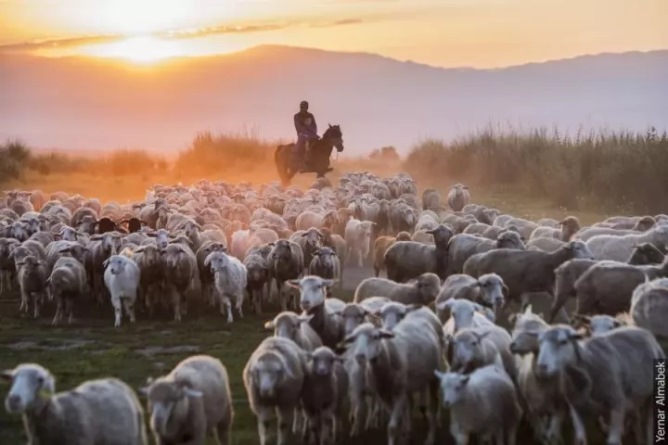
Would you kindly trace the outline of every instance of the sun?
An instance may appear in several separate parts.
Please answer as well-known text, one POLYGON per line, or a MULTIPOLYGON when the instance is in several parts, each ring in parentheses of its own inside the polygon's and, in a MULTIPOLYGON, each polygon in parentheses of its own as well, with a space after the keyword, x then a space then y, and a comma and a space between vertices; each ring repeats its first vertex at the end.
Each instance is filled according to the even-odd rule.
POLYGON ((147 63, 156 62, 164 59, 186 55, 179 42, 174 40, 165 40, 150 36, 137 36, 110 43, 91 45, 82 49, 83 53, 91 56, 123 59, 137 63, 147 63))

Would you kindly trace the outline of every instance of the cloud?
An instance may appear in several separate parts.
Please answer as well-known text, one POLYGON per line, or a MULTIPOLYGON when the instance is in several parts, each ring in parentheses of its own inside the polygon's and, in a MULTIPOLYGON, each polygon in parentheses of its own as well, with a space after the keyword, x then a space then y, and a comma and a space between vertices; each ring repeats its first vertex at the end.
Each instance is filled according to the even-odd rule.
MULTIPOLYGON (((362 18, 344 18, 331 21, 306 20, 302 21, 289 21, 269 23, 229 24, 197 28, 184 28, 161 32, 150 33, 149 35, 160 39, 187 39, 205 37, 215 35, 267 32, 300 27, 333 27, 360 24, 370 20, 362 18)), ((101 35, 79 36, 67 38, 57 38, 5 44, 0 44, 0 52, 27 52, 41 49, 68 48, 92 44, 120 41, 137 35, 114 34, 116 35, 101 35)))

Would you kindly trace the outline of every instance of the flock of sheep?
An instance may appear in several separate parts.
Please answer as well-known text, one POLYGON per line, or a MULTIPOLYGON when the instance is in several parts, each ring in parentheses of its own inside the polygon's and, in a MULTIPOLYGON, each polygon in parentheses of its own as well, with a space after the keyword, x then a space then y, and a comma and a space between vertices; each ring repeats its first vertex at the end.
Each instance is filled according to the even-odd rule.
MULTIPOLYGON (((72 321, 86 305, 114 315, 114 325, 120 327, 124 314, 134 323, 136 305, 148 318, 163 310, 178 323, 194 303, 218 307, 229 323, 242 316, 245 297, 257 315, 271 302, 282 309, 264 328, 274 331, 252 353, 242 373, 247 397, 256 418, 261 445, 269 443, 271 420, 277 418, 278 444, 288 444, 296 434, 309 443, 325 444, 350 435, 385 427, 390 445, 409 442, 415 405, 427 425, 426 444, 434 444, 444 409, 450 414, 449 431, 459 445, 469 443, 471 437, 515 445, 519 423, 525 419, 540 444, 561 443, 565 418, 569 418, 578 444, 586 444, 585 421, 607 434, 607 445, 620 444, 624 433, 633 432, 637 444, 653 442, 653 360, 666 358, 658 340, 668 335, 668 260, 663 260, 668 241, 668 216, 614 217, 585 228, 576 219, 528 221, 471 202, 467 187, 456 183, 444 201, 433 188, 419 194, 415 182, 404 173, 387 179, 363 172, 345 174, 336 186, 321 178, 306 191, 270 184, 259 186, 202 181, 190 187, 155 185, 141 203, 121 205, 61 193, 10 191, 0 203, 0 293, 20 290, 20 312, 41 318, 46 300, 55 302, 54 325, 72 321), (361 268, 368 259, 376 275, 361 280, 350 303, 332 296, 344 280, 344 265, 361 268), (539 297, 550 296, 553 305, 546 316, 533 312, 539 297), (575 311, 565 308, 574 299, 575 311)), ((1 374, 12 383, 4 404, 8 413, 21 414, 32 444, 147 444, 145 413, 134 391, 118 379, 92 380, 66 392, 55 393, 54 376, 38 364, 22 364, 1 374)), ((228 445, 234 415, 227 368, 215 357, 198 355, 185 359, 167 375, 150 382, 140 391, 146 395, 148 424, 158 444, 204 444, 207 434, 228 445)))

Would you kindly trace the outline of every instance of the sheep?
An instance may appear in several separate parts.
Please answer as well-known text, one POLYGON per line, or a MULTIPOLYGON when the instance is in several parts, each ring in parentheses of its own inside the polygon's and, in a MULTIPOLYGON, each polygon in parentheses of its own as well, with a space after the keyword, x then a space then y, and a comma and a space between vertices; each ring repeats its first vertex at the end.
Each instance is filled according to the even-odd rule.
POLYGON ((434 371, 440 383, 440 390, 444 406, 450 409, 450 433, 454 438, 457 445, 465 445, 469 443, 469 437, 474 434, 483 439, 492 439, 499 443, 506 443, 510 445, 515 445, 518 427, 522 417, 522 412, 517 393, 512 381, 498 364, 491 364, 484 367, 479 368, 469 374, 465 374, 454 372, 443 373, 439 371, 434 371))
POLYGON ((304 412, 310 424, 310 431, 307 437, 308 443, 322 444, 335 442, 338 431, 336 418, 341 419, 348 387, 348 375, 343 365, 344 359, 338 356, 329 348, 325 346, 320 346, 308 354, 307 369, 303 385, 301 399, 304 412))
POLYGON ((354 302, 359 304, 366 298, 374 296, 384 296, 389 298, 390 300, 406 304, 428 305, 435 300, 440 290, 440 281, 437 275, 429 272, 420 275, 414 282, 404 284, 395 282, 384 278, 367 278, 360 283, 355 291, 354 302))
POLYGON ((365 259, 369 257, 370 245, 373 228, 377 223, 370 221, 361 221, 353 218, 348 221, 345 228, 345 239, 348 250, 346 256, 346 262, 349 262, 353 254, 357 256, 358 266, 361 268, 365 259))
POLYGON ((463 270, 463 266, 466 260, 471 256, 477 253, 483 253, 496 248, 497 241, 466 233, 453 235, 448 244, 447 276, 454 274, 461 274, 463 270))
POLYGON ((55 378, 46 368, 34 363, 24 363, 11 370, 5 370, 0 375, 5 380, 11 382, 11 387, 5 401, 5 407, 8 413, 22 415, 28 443, 44 445, 148 445, 148 440, 144 420, 144 412, 133 390, 120 380, 113 378, 109 378, 86 381, 70 391, 55 393, 55 378))
POLYGON ((219 298, 220 311, 222 315, 225 307, 227 311, 227 323, 233 323, 232 306, 231 299, 234 299, 234 306, 237 310, 241 319, 243 315, 242 307, 247 283, 247 270, 243 263, 236 258, 223 252, 212 252, 206 258, 204 262, 205 267, 210 267, 214 275, 214 279, 217 297, 219 298))
POLYGON ((205 445, 207 435, 212 436, 218 445, 231 445, 231 428, 234 417, 229 379, 226 367, 216 358, 206 355, 193 355, 178 363, 168 375, 154 379, 148 379, 147 385, 140 390, 147 396, 148 411, 150 415, 150 426, 157 443, 205 445))
POLYGON ((56 312, 52 323, 54 326, 61 323, 64 313, 67 313, 69 325, 73 323, 73 307, 74 301, 82 297, 88 287, 84 266, 74 258, 70 257, 62 257, 57 260, 49 277, 46 281, 49 300, 55 299, 57 304, 56 312))
POLYGON ((517 362, 517 382, 519 391, 526 404, 526 412, 537 439, 546 445, 560 440, 562 432, 561 426, 567 409, 565 401, 559 390, 559 382, 557 378, 538 378, 536 374, 536 360, 539 350, 538 336, 550 327, 539 315, 533 313, 532 306, 528 305, 523 313, 513 314, 514 322, 510 351, 520 356, 517 362))
POLYGON ((33 318, 38 318, 40 313, 40 308, 42 304, 44 295, 46 292, 46 281, 48 276, 44 261, 37 258, 29 254, 16 264, 18 271, 17 275, 21 293, 21 300, 20 311, 27 314, 32 300, 33 314, 33 318))
POLYGON ((460 329, 452 337, 447 339, 448 347, 446 354, 453 370, 468 373, 478 368, 493 364, 497 359, 497 354, 500 358, 504 368, 513 381, 516 381, 517 372, 514 359, 510 350, 512 339, 506 330, 496 325, 488 326, 472 327, 460 329))
POLYGON ((561 391, 567 402, 573 425, 576 443, 586 444, 586 433, 582 415, 586 412, 595 416, 609 415, 610 422, 606 444, 620 444, 627 410, 636 411, 646 420, 647 443, 652 443, 651 437, 653 417, 652 408, 654 383, 652 361, 665 359, 665 354, 650 332, 637 327, 623 327, 580 341, 582 337, 572 327, 565 325, 556 325, 539 334, 539 351, 536 362, 536 373, 539 378, 559 377, 561 391))
POLYGON ((99 304, 103 302, 104 286, 104 261, 110 257, 120 252, 121 239, 121 234, 117 232, 109 232, 91 236, 88 248, 90 252, 91 270, 91 285, 96 299, 99 304))
POLYGON ((304 267, 308 268, 312 260, 315 251, 323 246, 324 235, 317 229, 313 227, 304 231, 296 231, 289 239, 299 245, 302 250, 304 258, 304 267))
POLYGON ((341 311, 345 305, 343 301, 333 298, 325 298, 330 288, 335 284, 335 280, 325 279, 315 276, 308 275, 300 279, 289 280, 286 284, 300 291, 300 308, 308 315, 312 315, 309 324, 320 337, 324 346, 334 349, 344 336, 344 330, 343 321, 340 316, 341 311))
POLYGON ((155 301, 158 297, 156 294, 162 283, 162 277, 161 258, 157 246, 148 244, 137 248, 132 251, 131 257, 139 268, 140 273, 139 296, 150 317, 153 316, 154 305, 155 301))
POLYGON ((578 258, 564 262, 555 269, 555 274, 554 297, 548 320, 552 324, 558 312, 561 312, 563 319, 567 321, 570 320, 564 308, 566 301, 571 298, 576 298, 575 282, 592 266, 599 261, 591 259, 578 258))
POLYGON ((470 201, 470 197, 469 188, 462 184, 458 183, 453 185, 447 196, 448 205, 453 211, 458 212, 462 210, 470 201))
POLYGON ((436 424, 436 411, 438 407, 438 382, 433 371, 445 369, 439 336, 429 324, 419 317, 413 320, 405 319, 391 331, 376 328, 370 323, 363 323, 344 339, 344 343, 358 362, 366 364, 375 384, 375 393, 390 414, 390 418, 387 429, 389 445, 396 445, 399 440, 400 427, 405 432, 410 432, 410 398, 415 392, 429 393, 430 409, 425 411, 429 428, 425 444, 430 445, 435 442, 436 424))
POLYGON ((658 338, 663 339, 668 336, 668 330, 665 323, 666 303, 668 300, 668 279, 662 278, 645 282, 636 287, 632 294, 631 303, 630 314, 634 324, 650 331, 658 338))
POLYGON ((316 275, 323 278, 340 280, 340 272, 341 268, 339 259, 334 250, 328 247, 323 247, 313 252, 313 258, 309 266, 308 271, 309 275, 316 275))
POLYGON ((645 242, 649 242, 659 248, 664 249, 668 246, 668 225, 659 225, 646 232, 638 234, 631 234, 622 236, 604 235, 595 236, 589 239, 586 243, 596 259, 603 260, 610 260, 622 262, 627 260, 630 256, 635 245, 645 242))
POLYGON ((287 311, 279 313, 272 321, 267 321, 264 325, 265 329, 273 330, 275 336, 287 338, 293 341, 305 351, 313 351, 318 347, 322 346, 322 342, 318 334, 310 327, 309 323, 314 315, 299 315, 293 312, 287 311))
POLYGON ((214 293, 215 289, 214 282, 214 277, 210 268, 205 266, 204 262, 210 253, 215 252, 228 252, 225 243, 217 241, 203 241, 195 253, 197 261, 201 285, 203 292, 207 297, 210 306, 215 306, 215 297, 214 293))
POLYGON ((403 282, 415 278, 423 273, 429 272, 436 273, 442 281, 446 278, 448 249, 448 243, 454 234, 453 229, 446 225, 441 225, 436 229, 430 232, 434 237, 435 245, 426 245, 411 241, 398 241, 387 249, 384 259, 388 278, 397 282, 403 282))
MULTIPOLYGON (((508 288, 503 281, 497 274, 492 273, 483 275, 477 279, 464 274, 457 274, 449 276, 444 283, 435 301, 436 308, 443 307, 444 302, 450 299, 458 299, 463 298, 486 306, 494 309, 497 314, 503 305, 508 294, 508 288)), ((443 318, 441 313, 438 318, 443 318)))
POLYGON ((278 418, 278 445, 286 445, 290 443, 287 435, 289 426, 301 401, 301 396, 304 380, 307 370, 307 355, 297 344, 287 338, 279 337, 269 337, 262 341, 251 355, 243 370, 243 380, 251 410, 257 418, 259 441, 260 445, 267 445, 269 421, 277 414, 278 418))
MULTIPOLYGON (((304 261, 301 249, 297 244, 288 240, 279 240, 273 245, 273 249, 270 256, 272 262, 271 267, 271 272, 276 281, 277 289, 282 312, 287 310, 287 300, 284 294, 284 286, 288 280, 297 279, 303 270, 304 261)), ((298 306, 294 304, 295 309, 298 306)))
POLYGON ((504 226, 505 227, 512 225, 516 226, 519 230, 519 232, 524 239, 529 240, 533 231, 539 226, 535 222, 521 218, 517 218, 511 217, 504 226))
MULTIPOLYGON (((264 257, 259 253, 253 253, 246 256, 243 263, 247 271, 247 290, 249 297, 257 315, 262 314, 262 301, 264 300, 265 288, 268 296, 271 279, 270 263, 268 259, 264 257)), ((267 249, 272 249, 268 245, 267 249)))
POLYGON ((183 315, 187 315, 188 301, 187 292, 191 287, 197 274, 197 260, 195 255, 190 248, 178 243, 169 243, 165 249, 160 250, 161 260, 163 267, 164 282, 166 297, 170 299, 173 306, 174 316, 174 321, 180 322, 183 315))
POLYGON ((478 277, 486 273, 497 273, 509 288, 508 301, 515 301, 521 299, 522 309, 527 305, 530 292, 552 292, 553 284, 555 280, 554 269, 569 259, 591 257, 591 253, 585 244, 580 241, 571 241, 555 252, 549 253, 538 251, 527 251, 508 249, 499 249, 480 254, 474 255, 468 259, 464 265, 464 273, 474 277, 478 277))
POLYGON ((628 264, 637 265, 643 265, 663 263, 665 256, 660 250, 650 243, 641 243, 635 246, 627 262, 628 264))
POLYGON ((122 309, 124 309, 129 318, 131 323, 135 322, 134 304, 135 304, 140 283, 140 271, 139 267, 132 259, 122 255, 113 255, 104 262, 105 271, 104 274, 104 283, 111 296, 111 302, 115 312, 115 321, 114 326, 118 328, 121 324, 122 309))
POLYGON ((566 243, 556 238, 543 237, 539 237, 531 240, 527 243, 527 249, 548 252, 550 253, 556 251, 565 245, 566 243))
POLYGON ((485 312, 485 308, 478 304, 465 299, 449 299, 437 306, 437 313, 442 322, 445 312, 449 310, 450 316, 446 321, 443 327, 443 331, 446 339, 446 346, 448 346, 450 338, 454 336, 459 330, 467 328, 472 328, 484 326, 494 326, 494 320, 489 318, 485 312))
POLYGON ((425 210, 430 210, 437 211, 441 208, 440 195, 436 190, 432 189, 425 189, 422 194, 422 208, 425 210))
POLYGON ((393 232, 396 233, 403 231, 412 232, 417 221, 417 215, 416 210, 405 202, 395 201, 390 207, 390 222, 393 232))
POLYGON ((14 249, 20 246, 20 242, 17 240, 9 238, 4 238, 0 237, 0 294, 11 291, 12 289, 13 279, 16 272, 15 262, 11 254, 14 249))
POLYGON ((589 332, 593 336, 600 335, 626 325, 621 319, 623 317, 616 318, 609 315, 597 315, 591 316, 581 315, 577 315, 575 320, 584 323, 589 332))
POLYGON ((641 267, 609 261, 602 261, 591 266, 575 283, 575 287, 577 299, 576 313, 580 315, 591 315, 600 314, 615 315, 629 310, 634 289, 646 281, 646 274, 641 267))
POLYGON ((540 238, 552 238, 564 242, 570 241, 573 237, 581 228, 578 218, 573 216, 568 216, 557 224, 561 226, 561 230, 546 226, 538 226, 531 234, 529 240, 531 241, 540 238))

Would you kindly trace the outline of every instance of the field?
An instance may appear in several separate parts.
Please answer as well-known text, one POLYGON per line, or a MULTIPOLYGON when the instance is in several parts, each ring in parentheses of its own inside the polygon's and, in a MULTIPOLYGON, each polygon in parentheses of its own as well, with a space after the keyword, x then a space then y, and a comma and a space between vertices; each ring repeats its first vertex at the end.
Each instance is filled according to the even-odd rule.
MULTIPOLYGON (((57 390, 68 389, 85 380, 105 376, 116 376, 138 389, 148 377, 168 372, 178 361, 194 353, 211 354, 221 359, 230 373, 236 414, 233 429, 233 444, 249 445, 258 443, 255 421, 248 408, 241 378, 242 369, 251 352, 266 335, 263 324, 277 312, 273 310, 262 317, 249 315, 229 326, 220 315, 200 310, 177 324, 167 319, 150 321, 140 314, 137 325, 114 329, 112 312, 108 307, 103 314, 80 314, 77 326, 53 329, 47 316, 38 321, 19 317, 17 295, 2 295, 0 302, 0 369, 10 368, 21 362, 38 362, 55 373, 57 390)), ((250 181, 256 184, 276 179, 270 160, 273 150, 271 144, 230 138, 222 140, 203 135, 175 159, 158 159, 143 152, 116 152, 99 158, 79 159, 69 155, 45 154, 29 154, 18 163, 14 171, 4 171, 5 189, 17 187, 53 192, 59 190, 120 202, 136 201, 144 198, 146 188, 156 183, 192 182, 203 178, 233 182, 250 181)), ((600 220, 615 212, 629 210, 627 196, 612 204, 601 201, 599 206, 584 205, 597 199, 598 189, 592 189, 588 197, 581 193, 575 201, 560 200, 561 193, 555 184, 538 191, 535 180, 484 176, 486 166, 476 152, 470 156, 432 141, 416 148, 407 160, 382 155, 371 159, 343 159, 336 161, 332 180, 345 171, 368 170, 384 176, 406 170, 416 176, 420 188, 433 187, 446 192, 450 183, 461 181, 470 184, 474 202, 496 207, 514 215, 535 220, 545 217, 561 218, 571 214, 579 217, 584 225, 600 220), (468 167, 457 172, 457 155, 468 167), (441 171, 434 166, 434 158, 447 164, 441 171)), ((25 442, 20 420, 8 416, 0 409, 0 444, 14 445, 25 442)), ((338 296, 348 301, 358 281, 373 274, 370 268, 347 270, 344 289, 338 296)), ((384 434, 370 434, 345 444, 382 444, 384 434)), ((312 177, 299 177, 296 182, 300 187, 307 187, 312 177)), ((446 431, 441 430, 438 443, 450 443, 446 431)), ((544 175, 550 179, 559 175, 546 169, 544 175)), ((652 203, 642 202, 647 212, 654 210, 652 203)), ((530 443, 525 433, 523 439, 520 443, 530 443)), ((415 426, 419 436, 421 422, 415 426)))

